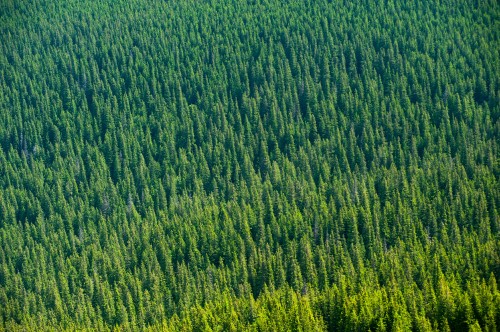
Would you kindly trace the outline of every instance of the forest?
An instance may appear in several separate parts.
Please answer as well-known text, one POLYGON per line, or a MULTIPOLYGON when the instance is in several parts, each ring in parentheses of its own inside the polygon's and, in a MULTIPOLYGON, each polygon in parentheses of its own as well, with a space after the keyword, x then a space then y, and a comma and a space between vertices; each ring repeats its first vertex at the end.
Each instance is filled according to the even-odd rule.
POLYGON ((500 3, 495 0, 288 0, 1 0, 0 5, 0 331, 499 331, 500 325, 500 3))

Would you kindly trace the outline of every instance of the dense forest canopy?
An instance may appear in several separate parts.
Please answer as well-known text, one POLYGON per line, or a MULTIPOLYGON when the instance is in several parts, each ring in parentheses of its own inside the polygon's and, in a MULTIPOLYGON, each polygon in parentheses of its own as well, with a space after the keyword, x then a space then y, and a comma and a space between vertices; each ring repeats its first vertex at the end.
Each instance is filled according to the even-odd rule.
POLYGON ((72 330, 76 329, 270 331, 409 331, 497 331, 500 327, 500 160, 500 6, 496 0, 413 1, 237 0, 82 0, 0 0, 0 330, 72 330))

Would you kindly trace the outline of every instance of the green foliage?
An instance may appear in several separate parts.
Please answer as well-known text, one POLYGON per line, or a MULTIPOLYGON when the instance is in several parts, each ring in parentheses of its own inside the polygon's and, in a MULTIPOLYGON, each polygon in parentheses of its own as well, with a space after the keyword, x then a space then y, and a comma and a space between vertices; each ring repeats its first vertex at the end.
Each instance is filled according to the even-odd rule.
POLYGON ((289 331, 433 331, 498 331, 500 324, 500 194, 499 132, 500 104, 500 9, 497 1, 290 1, 124 1, 35 1, 0 1, 0 330, 42 330, 289 331))

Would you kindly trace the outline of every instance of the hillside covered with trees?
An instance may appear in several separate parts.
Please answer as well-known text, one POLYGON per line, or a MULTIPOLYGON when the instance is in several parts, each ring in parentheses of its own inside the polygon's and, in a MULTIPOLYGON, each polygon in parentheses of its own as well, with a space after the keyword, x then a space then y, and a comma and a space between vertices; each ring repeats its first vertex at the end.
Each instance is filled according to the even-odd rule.
POLYGON ((494 0, 387 1, 297 0, 97 0, 0 0, 0 330, 59 330, 274 331, 500 331, 500 4, 494 0))

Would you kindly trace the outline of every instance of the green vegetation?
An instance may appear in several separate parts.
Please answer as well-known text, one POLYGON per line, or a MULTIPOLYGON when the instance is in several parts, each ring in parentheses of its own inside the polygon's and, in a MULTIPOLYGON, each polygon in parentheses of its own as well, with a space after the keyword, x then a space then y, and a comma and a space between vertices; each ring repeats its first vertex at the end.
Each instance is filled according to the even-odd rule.
POLYGON ((232 0, 77 0, 0 0, 0 330, 126 330, 311 331, 323 330, 338 331, 496 331, 500 329, 500 143, 500 4, 494 0, 388 1, 232 0))

